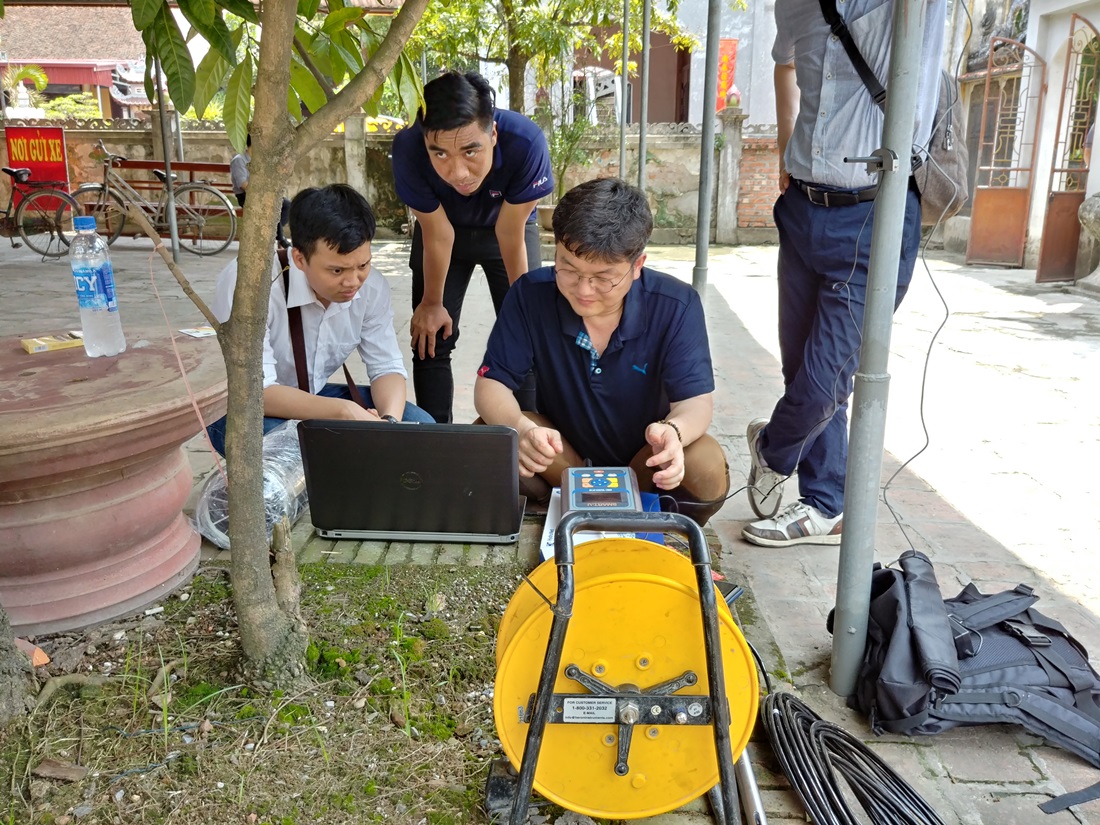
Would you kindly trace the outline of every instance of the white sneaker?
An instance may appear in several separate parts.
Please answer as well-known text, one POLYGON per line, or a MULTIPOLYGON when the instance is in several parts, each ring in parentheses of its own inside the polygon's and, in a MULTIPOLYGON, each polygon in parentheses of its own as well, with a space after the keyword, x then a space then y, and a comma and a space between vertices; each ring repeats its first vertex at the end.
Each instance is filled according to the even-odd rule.
POLYGON ((768 467, 758 451, 758 441, 760 433, 768 423, 767 418, 757 418, 748 424, 746 435, 751 464, 747 489, 750 506, 756 515, 762 519, 769 519, 775 516, 781 506, 783 491, 783 484, 787 477, 775 472, 768 467))
POLYGON ((788 506, 776 518, 766 519, 746 525, 742 531, 743 538, 754 544, 771 547, 785 547, 802 544, 837 545, 841 543, 843 523, 843 513, 829 519, 807 503, 799 501, 788 506))

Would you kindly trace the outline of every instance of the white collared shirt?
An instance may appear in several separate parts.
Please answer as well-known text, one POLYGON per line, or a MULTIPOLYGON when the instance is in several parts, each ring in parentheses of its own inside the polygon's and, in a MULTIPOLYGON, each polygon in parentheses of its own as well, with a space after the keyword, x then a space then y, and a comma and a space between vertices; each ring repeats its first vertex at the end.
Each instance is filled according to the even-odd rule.
MULTIPOLYGON (((389 285, 379 271, 374 267, 352 300, 324 307, 313 292, 304 273, 296 267, 291 255, 289 273, 289 298, 285 295, 278 259, 273 260, 268 312, 263 352, 263 385, 265 389, 274 384, 298 388, 287 310, 287 305, 300 307, 306 356, 311 391, 315 393, 325 385, 331 375, 358 349, 370 381, 387 374, 407 375, 396 337, 389 285)), ((237 278, 237 261, 233 260, 218 276, 212 311, 221 323, 229 318, 237 278)))

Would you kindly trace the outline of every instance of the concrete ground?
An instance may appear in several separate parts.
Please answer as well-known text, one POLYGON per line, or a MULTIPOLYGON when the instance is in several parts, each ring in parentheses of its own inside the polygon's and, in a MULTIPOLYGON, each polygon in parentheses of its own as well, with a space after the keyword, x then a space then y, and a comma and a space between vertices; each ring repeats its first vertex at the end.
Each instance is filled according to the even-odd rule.
MULTIPOLYGON (((1055 285, 1035 285, 1033 271, 968 267, 956 256, 935 252, 918 271, 909 295, 895 317, 890 365, 892 375, 883 481, 893 477, 878 516, 876 559, 887 564, 911 545, 933 558, 944 595, 953 595, 970 580, 986 591, 1030 583, 1043 598, 1038 607, 1061 621, 1088 647, 1100 651, 1100 584, 1092 554, 1100 526, 1095 467, 1100 466, 1100 304, 1096 293, 1055 285)), ((1018 728, 989 727, 956 730, 934 737, 880 739, 828 689, 831 642, 824 619, 835 598, 838 550, 822 547, 769 550, 746 544, 739 535, 751 512, 741 491, 710 524, 725 575, 746 586, 753 611, 741 611, 747 637, 760 649, 770 671, 786 674, 792 688, 822 716, 838 722, 865 740, 925 796, 945 822, 963 824, 1100 822, 1100 802, 1046 817, 1035 806, 1053 795, 1096 782, 1100 772, 1064 751, 1047 747, 1018 728)), ((729 247, 710 250, 706 306, 717 381, 713 430, 727 450, 735 490, 743 485, 749 468, 743 431, 749 418, 768 415, 781 389, 776 336, 775 247, 729 247)), ((0 245, 0 336, 26 335, 76 327, 79 319, 66 261, 42 262, 30 253, 0 245)), ((122 239, 112 249, 124 327, 166 324, 176 330, 202 321, 146 241, 122 239)), ((331 561, 491 564, 496 553, 509 552, 532 560, 533 522, 518 549, 459 551, 452 546, 371 546, 348 542, 319 544, 304 518, 296 531, 306 556, 331 561)), ((455 420, 473 420, 472 382, 492 318, 487 289, 479 272, 470 290, 456 364, 455 420)), ((762 739, 752 746, 768 815, 772 821, 805 820, 762 739)), ((399 340, 405 339, 410 312, 406 243, 376 243, 376 263, 393 287, 399 340)), ((691 281, 695 250, 684 247, 657 247, 649 249, 649 265, 691 281)), ((186 255, 182 262, 198 293, 210 296, 217 272, 230 258, 232 249, 209 260, 186 255)), ((199 438, 187 445, 199 481, 212 465, 199 438)), ((707 821, 700 806, 653 819, 661 823, 707 821)), ((787 501, 796 497, 796 479, 787 482, 787 501)))

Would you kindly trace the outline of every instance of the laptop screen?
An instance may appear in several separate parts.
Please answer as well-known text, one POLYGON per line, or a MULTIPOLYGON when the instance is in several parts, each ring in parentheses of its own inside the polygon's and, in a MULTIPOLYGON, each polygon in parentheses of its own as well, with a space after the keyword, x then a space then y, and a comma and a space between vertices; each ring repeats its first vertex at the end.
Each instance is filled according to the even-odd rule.
POLYGON ((515 541, 523 514, 518 489, 518 438, 515 430, 505 427, 466 425, 401 424, 313 419, 299 422, 298 428, 312 523, 326 537, 417 541, 508 542, 515 541))

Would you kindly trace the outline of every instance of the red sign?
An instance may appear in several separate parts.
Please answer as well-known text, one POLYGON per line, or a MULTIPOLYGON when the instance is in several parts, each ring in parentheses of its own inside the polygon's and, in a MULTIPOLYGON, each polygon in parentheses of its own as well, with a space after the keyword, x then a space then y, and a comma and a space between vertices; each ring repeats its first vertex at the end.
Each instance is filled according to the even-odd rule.
POLYGON ((725 108, 727 95, 734 84, 738 39, 734 38, 721 38, 720 43, 716 111, 721 111, 725 108))
MULTIPOLYGON (((8 126, 5 130, 9 166, 31 169, 31 182, 51 182, 68 191, 68 168, 65 143, 64 129, 59 127, 30 127, 8 126)), ((16 192, 16 205, 20 199, 20 194, 16 192)))

